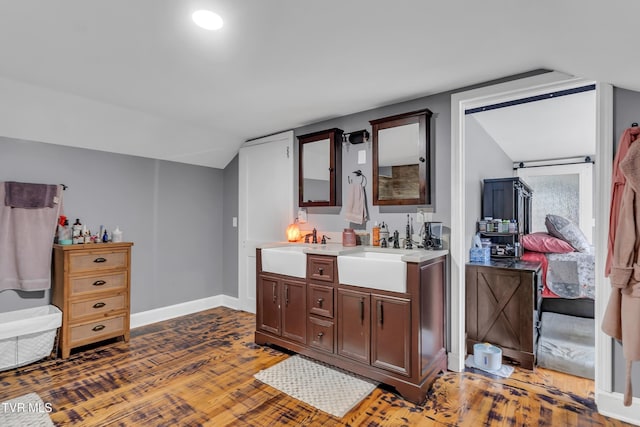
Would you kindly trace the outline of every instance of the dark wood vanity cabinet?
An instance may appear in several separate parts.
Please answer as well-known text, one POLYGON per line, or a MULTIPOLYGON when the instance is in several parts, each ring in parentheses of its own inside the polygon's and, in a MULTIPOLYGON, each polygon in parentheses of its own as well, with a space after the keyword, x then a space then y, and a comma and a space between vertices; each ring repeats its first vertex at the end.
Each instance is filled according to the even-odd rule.
POLYGON ((307 254, 307 282, 262 272, 260 248, 257 253, 257 291, 258 295, 255 342, 260 345, 273 344, 392 386, 406 399, 419 403, 425 400, 427 390, 440 372, 446 370, 447 362, 445 346, 445 307, 446 255, 420 263, 407 263, 407 289, 404 294, 339 284, 336 256, 307 254), (290 302, 294 283, 306 285, 306 304, 299 299, 301 309, 296 311, 292 321, 286 310, 277 310, 277 298, 286 298, 285 286, 289 286, 290 302), (302 329, 294 329, 293 325, 300 326, 300 318, 306 321, 306 343, 299 339, 302 329), (278 328, 278 321, 287 323, 278 328))
POLYGON ((493 265, 466 264, 466 346, 469 353, 473 353, 473 345, 477 343, 488 342, 501 348, 505 357, 527 369, 533 369, 535 362, 535 353, 536 333, 534 325, 537 275, 540 271, 540 264, 516 261, 508 262, 492 262, 493 265))
POLYGON ((370 364, 371 325, 370 314, 370 304, 371 298, 369 293, 358 291, 339 288, 337 291, 338 333, 337 354, 363 363, 370 364))
POLYGON ((306 343, 306 282, 276 275, 262 274, 257 277, 257 328, 266 332, 301 343, 306 343))
POLYGON ((403 298, 399 298, 339 288, 338 292, 338 354, 345 357, 408 376, 410 367, 409 365, 411 328, 411 321, 410 300, 403 298))
POLYGON ((372 307, 371 365, 405 375, 410 377, 410 366, 411 336, 412 329, 411 320, 411 303, 410 299, 383 296, 373 294, 371 303, 372 307))

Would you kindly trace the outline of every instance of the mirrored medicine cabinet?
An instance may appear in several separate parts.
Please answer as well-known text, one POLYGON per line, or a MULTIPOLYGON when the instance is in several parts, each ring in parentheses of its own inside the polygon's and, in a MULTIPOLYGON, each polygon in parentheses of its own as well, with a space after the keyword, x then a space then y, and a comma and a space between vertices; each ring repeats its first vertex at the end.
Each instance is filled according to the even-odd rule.
POLYGON ((341 178, 342 160, 341 145, 343 130, 335 128, 298 136, 299 148, 299 207, 324 206, 341 206, 341 178))
POLYGON ((433 150, 430 141, 430 121, 432 114, 431 110, 426 109, 383 118, 370 121, 373 137, 373 205, 432 205, 432 200, 434 159, 432 154, 433 150))

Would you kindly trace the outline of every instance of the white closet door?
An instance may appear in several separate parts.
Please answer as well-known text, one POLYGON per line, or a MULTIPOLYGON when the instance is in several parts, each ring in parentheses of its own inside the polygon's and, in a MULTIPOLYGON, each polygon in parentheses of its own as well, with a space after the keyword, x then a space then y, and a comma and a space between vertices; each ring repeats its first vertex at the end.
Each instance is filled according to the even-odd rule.
POLYGON ((293 130, 250 141, 244 144, 239 153, 239 284, 238 294, 240 306, 243 310, 255 313, 256 305, 256 247, 262 243, 285 240, 285 231, 288 224, 293 220, 294 188, 293 130))

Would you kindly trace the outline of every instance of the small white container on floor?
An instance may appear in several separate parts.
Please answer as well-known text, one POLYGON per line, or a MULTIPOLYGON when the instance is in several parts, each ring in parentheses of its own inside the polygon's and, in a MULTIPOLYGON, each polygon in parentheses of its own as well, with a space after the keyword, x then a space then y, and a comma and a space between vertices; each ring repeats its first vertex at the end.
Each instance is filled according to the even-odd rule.
POLYGON ((502 351, 500 348, 488 343, 479 343, 474 345, 474 364, 483 369, 495 371, 500 369, 502 365, 502 351))

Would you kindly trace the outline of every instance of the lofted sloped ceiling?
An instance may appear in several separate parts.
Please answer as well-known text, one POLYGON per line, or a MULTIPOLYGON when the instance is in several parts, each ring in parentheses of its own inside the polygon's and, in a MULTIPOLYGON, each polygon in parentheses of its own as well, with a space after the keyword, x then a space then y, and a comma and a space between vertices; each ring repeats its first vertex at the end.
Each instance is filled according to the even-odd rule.
POLYGON ((520 162, 553 160, 596 155, 596 94, 594 90, 564 96, 556 97, 470 114, 513 162, 520 162))
MULTIPOLYGON (((161 144, 143 137, 126 144, 104 138, 88 138, 77 141, 46 141, 84 147, 224 168, 245 140, 323 120, 536 69, 553 70, 640 91, 640 56, 633 54, 640 6, 638 0, 535 2, 527 0, 501 0, 440 2, 423 0, 333 0, 311 1, 289 0, 58 0, 0 0, 0 68, 1 88, 24 85, 111 106, 143 116, 164 138, 161 144), (201 7, 217 11, 226 22, 220 32, 207 32, 192 25, 190 14, 201 7), (168 137, 158 122, 178 135, 168 137)), ((9 112, 11 106, 4 105, 0 89, 0 107, 9 112)))

